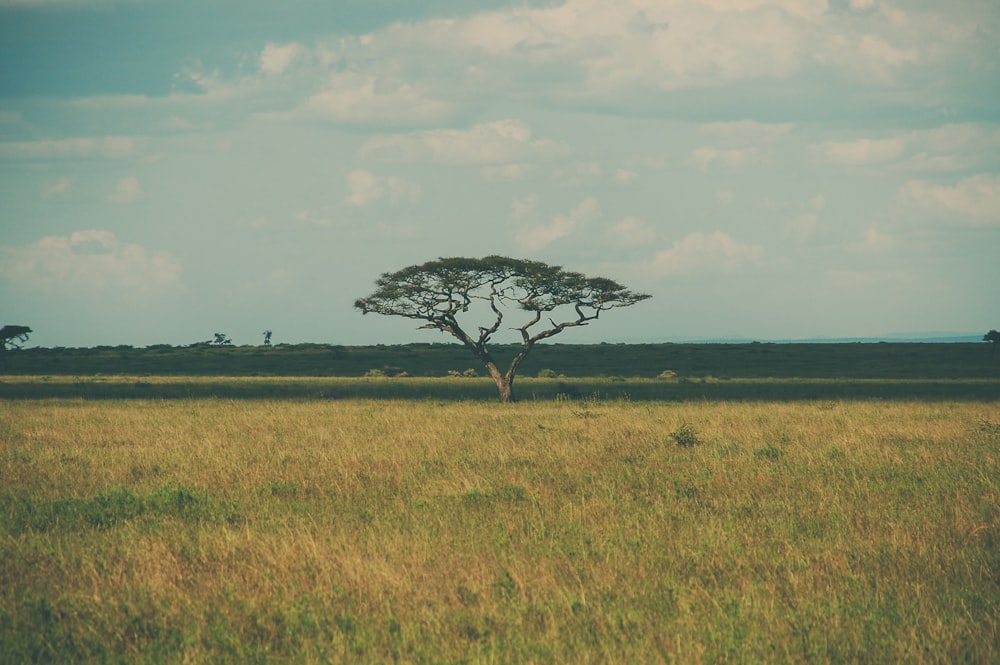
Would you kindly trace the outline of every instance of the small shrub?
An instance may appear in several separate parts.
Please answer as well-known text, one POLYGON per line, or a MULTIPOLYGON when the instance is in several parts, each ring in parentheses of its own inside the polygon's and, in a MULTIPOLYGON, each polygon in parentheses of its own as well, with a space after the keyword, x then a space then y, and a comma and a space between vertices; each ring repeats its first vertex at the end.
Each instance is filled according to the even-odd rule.
POLYGON ((372 368, 365 372, 364 377, 371 378, 383 378, 387 376, 384 370, 380 369, 376 369, 372 368))
POLYGON ((550 369, 543 369, 538 372, 537 377, 540 378, 556 378, 557 374, 554 370, 550 369))
POLYGON ((767 446, 767 447, 755 450, 754 455, 757 457, 774 461, 779 459, 783 454, 782 450, 774 446, 767 446))
POLYGON ((665 370, 658 374, 656 378, 664 380, 674 379, 677 378, 677 373, 672 370, 665 370))
POLYGON ((468 378, 474 378, 478 376, 476 369, 470 368, 462 372, 462 376, 468 378))
POLYGON ((701 443, 693 426, 687 423, 683 423, 677 430, 671 432, 670 436, 679 446, 688 447, 701 443))

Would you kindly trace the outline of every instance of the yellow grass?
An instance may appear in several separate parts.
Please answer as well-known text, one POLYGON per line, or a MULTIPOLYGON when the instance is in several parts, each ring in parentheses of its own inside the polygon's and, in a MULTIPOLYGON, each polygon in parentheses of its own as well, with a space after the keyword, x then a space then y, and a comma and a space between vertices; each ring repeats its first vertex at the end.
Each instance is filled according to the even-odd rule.
POLYGON ((510 405, 400 401, 139 400, 91 401, 7 401, 0 412, 0 497, 8 517, 0 518, 0 659, 178 662, 805 662, 995 662, 1000 656, 1000 404, 959 402, 643 403, 566 400, 510 405), (682 448, 671 435, 686 423, 700 443, 682 448))

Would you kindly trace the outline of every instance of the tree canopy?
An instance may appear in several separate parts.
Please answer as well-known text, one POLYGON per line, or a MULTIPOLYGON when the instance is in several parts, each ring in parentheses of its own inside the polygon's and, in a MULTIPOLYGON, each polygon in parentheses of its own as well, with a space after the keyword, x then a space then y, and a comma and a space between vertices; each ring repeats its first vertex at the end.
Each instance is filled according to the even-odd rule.
POLYGON ((501 401, 511 401, 513 381, 519 364, 537 342, 563 332, 567 328, 587 325, 608 310, 633 305, 651 296, 635 292, 612 280, 601 277, 591 277, 540 262, 492 255, 479 259, 462 257, 444 258, 381 275, 376 281, 376 292, 355 302, 355 307, 363 312, 404 317, 425 322, 420 328, 436 329, 451 334, 469 348, 483 363, 498 386, 501 401), (505 372, 500 371, 488 349, 491 339, 512 316, 511 309, 524 315, 509 328, 519 332, 522 347, 505 372), (477 303, 483 303, 489 313, 483 325, 465 328, 458 319, 477 303))
POLYGON ((31 328, 27 326, 17 325, 4 325, 0 330, 0 351, 4 351, 9 347, 18 348, 29 339, 29 334, 33 332, 31 328))

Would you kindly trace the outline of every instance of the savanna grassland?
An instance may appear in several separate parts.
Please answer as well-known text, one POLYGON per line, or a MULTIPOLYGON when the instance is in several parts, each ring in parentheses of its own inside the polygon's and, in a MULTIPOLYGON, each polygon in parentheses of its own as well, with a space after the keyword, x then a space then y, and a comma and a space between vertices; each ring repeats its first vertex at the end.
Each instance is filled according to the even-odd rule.
POLYGON ((997 662, 1000 657, 1000 409, 996 380, 937 385, 934 390, 852 397, 849 388, 880 383, 784 384, 754 398, 752 381, 560 383, 560 379, 521 382, 522 402, 497 406, 485 379, 317 380, 132 378, 8 378, 0 412, 0 662, 508 662, 512 663, 681 662, 997 662), (474 386, 483 393, 467 400, 454 397, 474 386), (719 385, 730 393, 701 392, 719 385))

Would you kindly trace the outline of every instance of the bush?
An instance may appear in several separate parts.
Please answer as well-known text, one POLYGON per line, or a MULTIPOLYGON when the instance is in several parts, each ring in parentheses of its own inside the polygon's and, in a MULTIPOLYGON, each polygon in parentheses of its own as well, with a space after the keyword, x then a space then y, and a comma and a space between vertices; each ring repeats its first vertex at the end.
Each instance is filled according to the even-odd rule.
POLYGON ((543 369, 538 372, 537 377, 540 378, 556 378, 557 374, 554 370, 550 369, 543 369))
POLYGON ((673 431, 670 435, 679 446, 686 447, 692 446, 701 443, 692 425, 684 422, 677 430, 673 431))
POLYGON ((656 376, 659 379, 673 379, 677 377, 677 373, 672 370, 665 370, 656 376))

